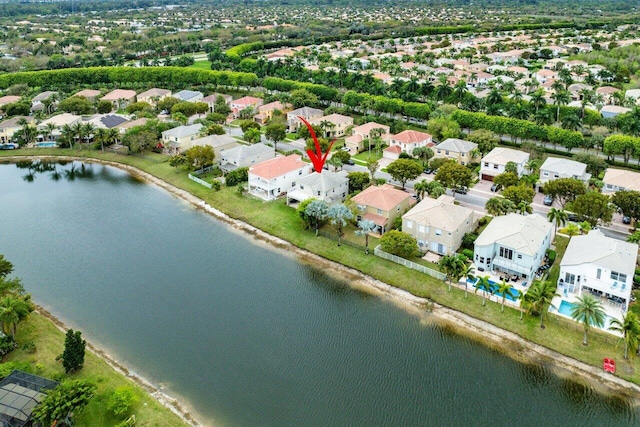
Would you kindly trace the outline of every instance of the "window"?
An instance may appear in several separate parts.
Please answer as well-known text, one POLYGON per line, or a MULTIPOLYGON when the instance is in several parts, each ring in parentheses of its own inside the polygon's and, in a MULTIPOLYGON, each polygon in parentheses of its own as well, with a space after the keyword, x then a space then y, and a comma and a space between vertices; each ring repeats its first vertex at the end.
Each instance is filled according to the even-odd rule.
POLYGON ((543 172, 543 176, 545 177, 548 177, 549 176, 549 172, 545 172, 547 171, 543 172))
POLYGON ((475 259, 477 262, 479 258, 478 254, 475 254, 475 259))
POLYGON ((597 276, 596 274, 597 279, 601 279, 601 271, 602 273, 601 269, 598 268, 597 271, 597 276))
POLYGON ((611 274, 611 279, 623 282, 626 282, 626 274, 619 273, 614 271, 612 271, 611 274))
POLYGON ((437 153, 440 154, 441 154, 441 150, 439 149, 437 149, 437 153))
POLYGON ((554 178, 559 178, 559 174, 554 174, 554 178))
POLYGON ((435 230, 435 235, 438 236, 440 236, 442 234, 442 230, 438 229, 435 230))
POLYGON ((571 284, 575 284, 575 275, 567 272, 565 275, 565 283, 571 284))
POLYGON ((409 228, 413 228, 413 221, 407 220, 406 223, 406 227, 409 228))
POLYGON ((320 196, 321 195, 321 191, 317 191, 317 196, 320 196))
POLYGON ((485 262, 485 258, 484 257, 480 257, 480 263, 484 263, 485 262))
POLYGON ((449 151, 447 149, 445 152, 446 155, 449 155, 449 151))
POLYGON ((498 165, 496 164, 494 164, 493 168, 496 169, 498 169, 498 165))
POLYGON ((484 166, 487 167, 489 167, 489 163, 488 162, 484 162, 484 166))
POLYGON ((426 227, 423 225, 418 225, 418 232, 421 233, 425 233, 426 231, 426 227))
POLYGON ((520 254, 518 254, 517 257, 518 259, 522 259, 522 255, 520 254))
POLYGON ((491 258, 487 258, 486 262, 487 260, 487 264, 490 264, 491 262, 491 258))
POLYGON ((302 175, 302 170, 299 170, 299 175, 302 175))
POLYGON ((382 210, 381 209, 377 209, 377 214, 380 215, 382 214, 382 210))
POLYGON ((513 251, 510 249, 502 247, 500 247, 500 252, 499 250, 500 257, 505 258, 511 260, 513 259, 513 251))

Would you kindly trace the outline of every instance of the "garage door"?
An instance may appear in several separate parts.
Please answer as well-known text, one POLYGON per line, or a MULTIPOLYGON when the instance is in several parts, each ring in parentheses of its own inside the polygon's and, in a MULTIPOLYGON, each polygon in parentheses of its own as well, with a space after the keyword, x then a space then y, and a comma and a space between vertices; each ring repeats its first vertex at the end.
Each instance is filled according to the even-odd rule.
POLYGON ((493 181, 494 177, 491 175, 486 174, 482 174, 482 180, 491 181, 493 181))

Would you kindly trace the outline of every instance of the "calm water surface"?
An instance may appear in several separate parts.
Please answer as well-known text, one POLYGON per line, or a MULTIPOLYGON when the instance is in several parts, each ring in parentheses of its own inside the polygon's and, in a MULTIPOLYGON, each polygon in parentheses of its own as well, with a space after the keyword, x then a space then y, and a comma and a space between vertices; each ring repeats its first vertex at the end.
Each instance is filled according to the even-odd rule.
POLYGON ((12 165, 0 165, 0 252, 15 264, 17 272, 36 301, 149 380, 188 401, 205 422, 234 426, 424 426, 436 425, 601 426, 639 425, 639 413, 624 401, 600 397, 587 388, 554 377, 546 368, 521 365, 470 341, 428 325, 385 300, 363 294, 280 252, 257 244, 152 185, 143 184, 116 168, 75 163, 56 167, 57 172, 33 173, 12 165))

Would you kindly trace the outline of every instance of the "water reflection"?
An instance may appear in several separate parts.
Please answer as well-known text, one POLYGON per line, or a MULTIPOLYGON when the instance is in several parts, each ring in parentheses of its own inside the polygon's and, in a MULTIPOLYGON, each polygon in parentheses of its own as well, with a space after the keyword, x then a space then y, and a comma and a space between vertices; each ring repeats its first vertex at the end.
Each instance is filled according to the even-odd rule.
POLYGON ((54 160, 55 161, 37 159, 35 160, 25 160, 14 163, 18 169, 26 170, 26 175, 23 175, 23 180, 27 182, 34 182, 37 175, 44 175, 49 177, 53 181, 58 181, 62 179, 69 181, 81 180, 92 181, 100 180, 104 182, 117 185, 125 183, 134 184, 142 184, 144 181, 132 175, 104 165, 72 161, 54 160))

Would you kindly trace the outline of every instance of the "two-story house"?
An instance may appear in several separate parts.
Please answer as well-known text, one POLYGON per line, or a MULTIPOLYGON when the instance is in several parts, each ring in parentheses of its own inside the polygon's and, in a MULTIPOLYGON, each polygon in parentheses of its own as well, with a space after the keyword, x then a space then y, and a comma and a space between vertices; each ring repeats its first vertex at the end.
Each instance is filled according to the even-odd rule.
POLYGON ((287 113, 287 124, 288 132, 293 133, 297 132, 302 123, 298 117, 301 117, 308 121, 314 120, 323 116, 324 114, 322 110, 310 107, 305 106, 294 110, 287 113))
POLYGON ((203 126, 202 124, 198 123, 196 124, 179 126, 175 128, 162 132, 162 140, 165 147, 170 154, 176 154, 184 150, 181 149, 181 145, 189 143, 197 138, 203 126))
POLYGON ((225 173, 244 167, 249 167, 275 157, 275 152, 273 148, 263 144, 254 144, 249 146, 243 145, 234 148, 226 149, 220 152, 220 169, 225 173))
POLYGON ((629 190, 640 191, 640 173, 630 171, 611 168, 608 168, 603 179, 604 184, 602 188, 602 193, 613 193, 618 191, 629 190))
POLYGON ((194 139, 181 144, 180 149, 181 152, 185 151, 194 146, 210 146, 213 148, 215 155, 215 159, 217 162, 221 158, 221 154, 223 151, 232 149, 240 146, 236 139, 226 133, 222 135, 210 135, 194 139))
POLYGON ((137 102, 144 102, 150 105, 154 106, 160 101, 164 99, 172 96, 172 92, 170 90, 158 88, 152 88, 137 95, 137 102))
POLYGON ((495 217, 477 238, 475 242, 474 253, 474 263, 479 271, 488 271, 503 272, 530 280, 534 278, 535 273, 540 266, 551 243, 553 227, 546 217, 536 214, 526 216, 514 213, 495 217))
POLYGON ((540 186, 542 186, 547 182, 555 179, 564 178, 572 178, 577 179, 583 182, 587 185, 591 176, 586 170, 587 165, 583 163, 568 159, 562 158, 548 157, 540 168, 539 178, 540 186))
POLYGON ((480 177, 481 180, 485 180, 492 181, 495 176, 505 172, 505 168, 508 162, 516 163, 518 176, 520 177, 524 174, 526 164, 529 160, 529 153, 504 147, 497 147, 482 158, 481 162, 480 177))
POLYGON ((389 230, 393 224, 396 218, 400 217, 409 209, 412 199, 408 193, 397 189, 388 184, 378 186, 370 186, 355 196, 351 200, 356 204, 358 211, 357 220, 365 219, 373 221, 376 224, 378 233, 382 234, 389 230))
POLYGON ((368 122, 368 123, 352 128, 352 135, 345 137, 345 145, 352 154, 356 154, 369 148, 369 144, 373 143, 375 133, 378 132, 381 139, 385 142, 389 140, 390 134, 390 130, 389 126, 384 125, 373 122, 368 122))
POLYGON ((443 255, 451 255, 461 246, 463 234, 475 231, 477 223, 473 209, 454 204, 454 196, 442 195, 438 199, 426 198, 417 204, 412 209, 402 216, 402 230, 416 238, 419 248, 423 251, 429 251, 443 255))
POLYGON ((345 136, 348 127, 353 126, 354 121, 352 117, 351 117, 335 113, 310 120, 309 123, 313 126, 319 126, 322 130, 324 138, 339 138, 345 136))
POLYGON ((390 147, 399 147, 404 152, 410 155, 412 155, 414 149, 420 147, 432 147, 435 145, 432 140, 432 135, 426 133, 413 130, 406 130, 390 136, 389 143, 390 147))
POLYGON ((117 89, 108 93, 99 100, 107 101, 111 102, 114 108, 117 109, 125 108, 129 105, 136 102, 136 92, 132 90, 117 89))
POLYGON ((590 293, 615 306, 627 308, 630 301, 634 275, 638 253, 638 245, 605 236, 600 230, 591 230, 587 235, 573 236, 570 241, 560 264, 559 286, 558 291, 567 298, 571 299, 590 293))
POLYGON ((37 125, 37 127, 43 139, 48 139, 57 140, 61 134, 61 130, 65 125, 72 126, 83 121, 81 116, 80 116, 69 113, 61 113, 53 116, 37 125), (52 131, 49 130, 50 126, 54 127, 52 131))
POLYGON ((332 204, 344 201, 348 193, 348 180, 346 171, 335 172, 327 171, 320 173, 312 173, 297 180, 291 190, 287 192, 287 204, 294 202, 301 202, 308 199, 313 198, 324 201, 329 204, 332 204))
POLYGON ((240 117, 242 112, 246 111, 249 118, 256 114, 257 110, 259 106, 263 105, 263 99, 249 96, 245 96, 238 99, 234 100, 229 103, 231 110, 233 118, 236 119, 240 117))
POLYGON ((477 149, 477 144, 469 141, 453 138, 448 138, 434 147, 434 158, 440 158, 451 159, 462 165, 466 165, 470 163, 479 161, 480 157, 479 153, 477 149))
POLYGON ((297 181, 311 173, 311 164, 301 160, 301 156, 297 155, 288 155, 267 160, 249 167, 248 187, 248 193, 267 201, 274 200, 280 196, 285 194, 296 186, 297 181))
POLYGON ((24 119, 30 124, 33 124, 35 120, 33 117, 27 116, 17 116, 10 119, 0 122, 0 144, 4 144, 12 142, 14 133, 23 127, 17 123, 24 119))
POLYGON ((270 103, 262 105, 258 107, 258 113, 254 117, 254 121, 262 125, 266 124, 273 116, 273 115, 276 110, 282 113, 286 113, 290 108, 288 104, 284 104, 279 101, 275 101, 270 103))
POLYGON ((209 108, 209 113, 213 113, 215 110, 215 105, 218 103, 220 96, 223 101, 224 99, 224 104, 229 104, 234 98, 230 95, 223 94, 217 93, 213 93, 201 99, 200 102, 206 102, 209 108))

